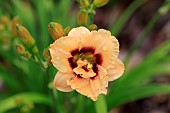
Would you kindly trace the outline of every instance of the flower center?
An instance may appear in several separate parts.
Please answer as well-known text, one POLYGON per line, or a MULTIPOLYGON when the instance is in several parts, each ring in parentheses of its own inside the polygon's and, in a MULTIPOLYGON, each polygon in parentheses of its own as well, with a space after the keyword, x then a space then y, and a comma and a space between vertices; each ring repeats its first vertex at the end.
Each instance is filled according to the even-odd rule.
POLYGON ((69 61, 70 66, 73 70, 73 71, 76 75, 78 77, 82 78, 86 78, 95 79, 98 75, 98 70, 97 65, 102 65, 103 59, 102 60, 102 55, 99 53, 95 53, 95 48, 93 47, 84 47, 80 49, 75 49, 71 51, 70 52, 72 56, 73 57, 68 58, 68 63, 69 61))
POLYGON ((80 58, 79 58, 76 63, 77 63, 77 67, 72 70, 78 75, 84 78, 90 78, 96 76, 96 74, 93 70, 92 67, 93 69, 93 64, 90 62, 85 58, 84 59, 80 58))

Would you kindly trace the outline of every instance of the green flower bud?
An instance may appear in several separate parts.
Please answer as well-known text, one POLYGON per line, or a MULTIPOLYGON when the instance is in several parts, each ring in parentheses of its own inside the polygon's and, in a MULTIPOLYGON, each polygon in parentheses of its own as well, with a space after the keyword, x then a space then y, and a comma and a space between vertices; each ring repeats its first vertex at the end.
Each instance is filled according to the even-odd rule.
POLYGON ((79 11, 77 15, 77 21, 78 25, 81 25, 86 26, 87 25, 88 17, 88 13, 83 11, 79 11))
POLYGON ((46 48, 45 50, 44 48, 43 55, 46 60, 50 55, 50 52, 48 48, 46 48))
POLYGON ((22 55, 26 54, 25 53, 25 47, 23 45, 19 44, 20 45, 16 45, 16 50, 17 54, 22 55))
POLYGON ((64 36, 64 31, 62 25, 58 23, 52 22, 48 25, 48 29, 50 34, 54 40, 56 40, 63 36, 64 36))
POLYGON ((25 45, 26 45, 30 48, 34 46, 35 46, 35 40, 34 39, 25 27, 22 26, 18 24, 16 25, 17 33, 18 35, 25 45))
POLYGON ((88 27, 90 31, 95 30, 97 30, 97 25, 93 24, 88 27))
POLYGON ((94 0, 93 3, 96 7, 101 7, 105 5, 110 1, 108 0, 94 0))
POLYGON ((89 1, 87 0, 79 0, 80 6, 83 8, 89 6, 89 1))
POLYGON ((4 24, 2 25, 7 26, 9 23, 9 18, 6 16, 2 16, 0 19, 0 24, 4 24))
POLYGON ((71 29, 70 26, 67 26, 64 30, 65 35, 69 35, 67 34, 69 33, 71 29))
POLYGON ((23 54, 23 58, 26 60, 29 60, 31 57, 31 55, 27 50, 24 55, 23 54))
POLYGON ((16 36, 17 34, 16 28, 16 24, 21 24, 21 23, 18 17, 14 17, 11 21, 11 32, 13 36, 16 36))

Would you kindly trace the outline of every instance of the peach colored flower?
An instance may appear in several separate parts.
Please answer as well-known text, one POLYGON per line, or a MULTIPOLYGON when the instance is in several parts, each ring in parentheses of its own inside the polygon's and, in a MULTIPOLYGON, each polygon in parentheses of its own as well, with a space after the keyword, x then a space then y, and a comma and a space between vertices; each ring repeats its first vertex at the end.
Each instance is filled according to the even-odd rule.
POLYGON ((118 78, 123 74, 124 70, 124 64, 118 59, 119 49, 119 44, 117 40, 113 35, 112 37, 109 31, 102 29, 97 30, 99 31, 92 31, 90 32, 87 28, 83 27, 77 27, 79 28, 74 28, 69 32, 68 36, 62 37, 57 40, 52 44, 50 46, 50 53, 52 58, 52 62, 53 64, 58 70, 54 80, 54 86, 59 90, 65 92, 69 92, 73 90, 75 90, 83 95, 84 95, 90 98, 95 101, 96 101, 99 94, 107 94, 108 81, 112 81, 118 78))

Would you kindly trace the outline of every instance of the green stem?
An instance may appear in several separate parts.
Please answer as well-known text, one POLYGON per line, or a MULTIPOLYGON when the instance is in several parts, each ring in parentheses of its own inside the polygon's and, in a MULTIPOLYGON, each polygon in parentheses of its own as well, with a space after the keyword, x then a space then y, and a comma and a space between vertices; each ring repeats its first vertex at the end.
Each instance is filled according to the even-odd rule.
POLYGON ((89 13, 89 25, 93 24, 94 16, 94 14, 93 13, 89 13))
POLYGON ((47 84, 51 83, 50 84, 49 88, 50 86, 49 91, 49 93, 53 100, 53 103, 52 108, 54 112, 55 113, 62 113, 58 111, 60 110, 60 109, 58 101, 58 96, 57 91, 53 85, 52 86, 51 79, 52 77, 50 75, 50 68, 48 68, 50 67, 46 68, 47 80, 47 84))
POLYGON ((57 93, 55 88, 52 89, 53 99, 53 105, 55 113, 58 113, 58 110, 59 108, 57 102, 57 93), (56 106, 57 106, 57 107, 56 108, 56 106), (57 108, 58 108, 58 109, 57 109, 57 108))
POLYGON ((47 69, 44 67, 43 61, 38 53, 37 53, 35 54, 34 54, 38 60, 38 61, 43 69, 47 69))
POLYGON ((83 106, 85 105, 82 104, 84 99, 82 95, 80 93, 78 96, 78 100, 76 112, 74 113, 82 113, 83 111, 83 106))
POLYGON ((95 103, 96 113, 107 113, 107 106, 106 101, 104 95, 100 95, 98 98, 98 99, 95 103))

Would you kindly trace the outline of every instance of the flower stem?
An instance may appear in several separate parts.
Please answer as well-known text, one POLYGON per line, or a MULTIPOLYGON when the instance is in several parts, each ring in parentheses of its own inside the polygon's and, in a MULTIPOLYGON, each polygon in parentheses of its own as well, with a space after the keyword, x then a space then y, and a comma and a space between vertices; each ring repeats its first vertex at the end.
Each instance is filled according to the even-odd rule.
POLYGON ((83 96, 79 94, 78 97, 77 108, 75 113, 82 113, 83 111, 83 103, 82 105, 84 98, 83 100, 83 96))
POLYGON ((54 112, 57 113, 58 113, 58 112, 57 108, 60 108, 55 106, 59 106, 57 104, 57 93, 55 88, 53 88, 52 91, 53 96, 53 100, 54 106, 53 104, 54 108, 54 112))
POLYGON ((98 99, 95 103, 95 105, 96 113, 107 113, 107 106, 106 101, 104 95, 100 95, 98 98, 98 99))
POLYGON ((38 53, 36 54, 34 54, 37 59, 37 61, 42 68, 45 69, 46 69, 44 66, 43 61, 38 53))

